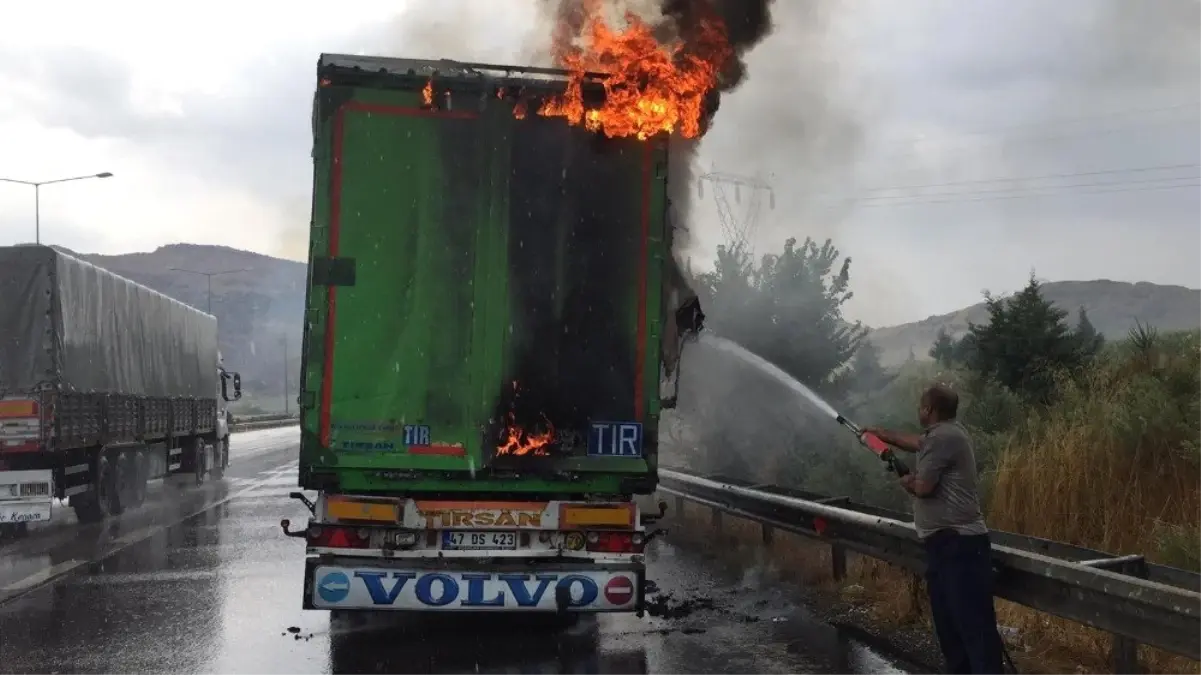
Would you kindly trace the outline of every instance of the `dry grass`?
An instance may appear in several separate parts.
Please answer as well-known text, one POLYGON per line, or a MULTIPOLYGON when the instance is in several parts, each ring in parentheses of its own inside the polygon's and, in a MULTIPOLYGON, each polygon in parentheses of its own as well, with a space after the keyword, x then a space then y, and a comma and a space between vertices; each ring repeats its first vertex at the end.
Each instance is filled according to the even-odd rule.
MULTIPOLYGON (((1030 416, 1000 457, 987 510, 990 527, 1052 539, 1117 554, 1143 554, 1152 562, 1188 567, 1194 565, 1201 521, 1201 477, 1193 453, 1179 451, 1193 440, 1193 429, 1161 419, 1171 407, 1139 385, 1139 372, 1130 372, 1128 360, 1121 369, 1099 372, 1080 385, 1066 384, 1063 402, 1039 415, 1030 416), (1180 547, 1165 546, 1165 534, 1173 533, 1184 542, 1180 547)), ((1109 635, 1007 603, 1000 603, 1001 622, 1027 633, 1047 636, 1048 643, 1076 658, 1109 653, 1109 635)), ((1201 672, 1201 664, 1145 647, 1140 658, 1152 672, 1201 672)))
POLYGON ((1160 545, 1164 528, 1190 528, 1196 534, 1201 523, 1201 475, 1193 458, 1174 451, 1177 446, 1169 439, 1156 439, 1148 433, 1141 433, 1134 444, 1115 427, 1123 423, 1117 416, 1121 392, 1093 391, 1088 400, 1070 410, 1056 409, 1028 421, 1026 431, 1015 436, 999 459, 987 515, 994 528, 1064 541, 1117 554, 1145 554, 1155 562, 1182 564, 1175 560, 1164 560, 1160 545))
MULTIPOLYGON (((847 576, 840 583, 833 579, 830 546, 803 536, 776 531, 771 545, 762 545, 760 525, 723 514, 720 531, 714 538, 708 508, 689 506, 673 514, 673 536, 705 543, 707 549, 719 551, 722 559, 748 566, 765 566, 781 581, 820 591, 868 610, 874 623, 883 628, 930 626, 929 608, 923 583, 912 573, 884 562, 847 553, 847 576)), ((1006 628, 1006 644, 1020 671, 1027 673, 1108 673, 1111 638, 1108 634, 1001 600, 997 600, 998 622, 1006 628)), ((1201 663, 1144 647, 1140 651, 1141 663, 1149 673, 1201 673, 1201 663)))

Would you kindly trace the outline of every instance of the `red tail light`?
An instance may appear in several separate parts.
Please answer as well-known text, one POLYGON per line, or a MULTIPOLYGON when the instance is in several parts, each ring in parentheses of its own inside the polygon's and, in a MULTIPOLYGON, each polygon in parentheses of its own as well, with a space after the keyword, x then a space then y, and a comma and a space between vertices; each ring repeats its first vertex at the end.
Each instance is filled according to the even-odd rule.
POLYGON ((39 416, 40 406, 38 401, 29 399, 7 399, 5 400, 0 400, 0 419, 23 418, 36 418, 39 416))
POLYGON ((309 546, 333 548, 368 548, 370 541, 370 531, 364 528, 356 528, 315 525, 310 525, 306 533, 309 546))
POLYGON ((592 531, 587 534, 586 541, 587 551, 607 553, 643 553, 645 541, 643 534, 638 532, 618 532, 592 531))

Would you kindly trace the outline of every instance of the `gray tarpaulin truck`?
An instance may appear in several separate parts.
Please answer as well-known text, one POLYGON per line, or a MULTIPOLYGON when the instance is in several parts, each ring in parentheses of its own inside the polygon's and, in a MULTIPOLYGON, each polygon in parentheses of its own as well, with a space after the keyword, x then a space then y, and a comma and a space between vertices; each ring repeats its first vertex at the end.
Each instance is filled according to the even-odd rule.
POLYGON ((0 531, 0 535, 22 531, 27 523, 50 521, 56 500, 68 500, 80 521, 96 521, 144 501, 147 480, 179 472, 193 472, 199 482, 209 469, 218 475, 228 463, 229 433, 226 403, 240 396, 240 375, 224 371, 218 350, 216 318, 127 279, 46 246, 0 247, 0 531))

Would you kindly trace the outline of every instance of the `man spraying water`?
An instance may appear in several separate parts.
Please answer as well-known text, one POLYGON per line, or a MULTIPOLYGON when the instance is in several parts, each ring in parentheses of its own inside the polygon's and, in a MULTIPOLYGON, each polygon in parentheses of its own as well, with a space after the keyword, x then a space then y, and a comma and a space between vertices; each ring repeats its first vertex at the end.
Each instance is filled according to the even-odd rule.
POLYGON ((899 472, 901 486, 913 497, 914 524, 927 554, 926 580, 935 629, 949 673, 1002 673, 1003 644, 998 633, 993 602, 993 574, 988 531, 981 510, 973 445, 967 432, 957 421, 958 395, 946 387, 936 385, 927 389, 920 399, 918 415, 923 432, 912 434, 876 428, 863 428, 860 439, 874 437, 894 447, 918 455, 913 472, 899 472))
POLYGON ((914 434, 857 426, 809 388, 773 364, 729 340, 704 331, 698 339, 749 364, 784 385, 850 431, 898 477, 902 488, 914 497, 915 528, 927 551, 927 583, 936 631, 949 673, 1001 673, 1004 647, 997 631, 993 599, 990 542, 980 505, 973 445, 965 429, 957 421, 958 396, 946 387, 932 386, 920 398, 918 417, 924 432, 914 434), (893 452, 893 448, 918 455, 916 465, 912 470, 893 452))

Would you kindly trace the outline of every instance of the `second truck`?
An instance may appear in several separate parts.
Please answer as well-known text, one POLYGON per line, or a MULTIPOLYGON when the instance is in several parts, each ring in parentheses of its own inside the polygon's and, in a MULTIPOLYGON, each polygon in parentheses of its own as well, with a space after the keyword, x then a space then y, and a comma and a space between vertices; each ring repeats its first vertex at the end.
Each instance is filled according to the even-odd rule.
POLYGON ((230 428, 226 403, 241 397, 240 375, 224 370, 218 350, 217 321, 213 316, 56 249, 37 245, 0 247, 0 536, 20 535, 32 524, 55 520, 55 505, 66 500, 80 522, 95 522, 141 504, 146 497, 147 481, 174 473, 193 473, 199 482, 207 472, 220 473, 228 463, 230 428))
MULTIPOLYGON (((324 54, 320 59, 313 111, 314 191, 304 337, 299 485, 317 496, 294 493, 312 512, 304 527, 284 532, 307 541, 303 606, 343 613, 370 610, 643 612, 646 585, 644 549, 662 512, 643 513, 634 499, 657 489, 657 435, 662 374, 676 369, 681 336, 699 329, 701 317, 672 261, 668 208, 669 136, 613 139, 534 112, 542 100, 562 95, 569 82, 565 71, 324 54)), ((605 94, 599 81, 585 77, 581 94, 592 102, 605 94)))

